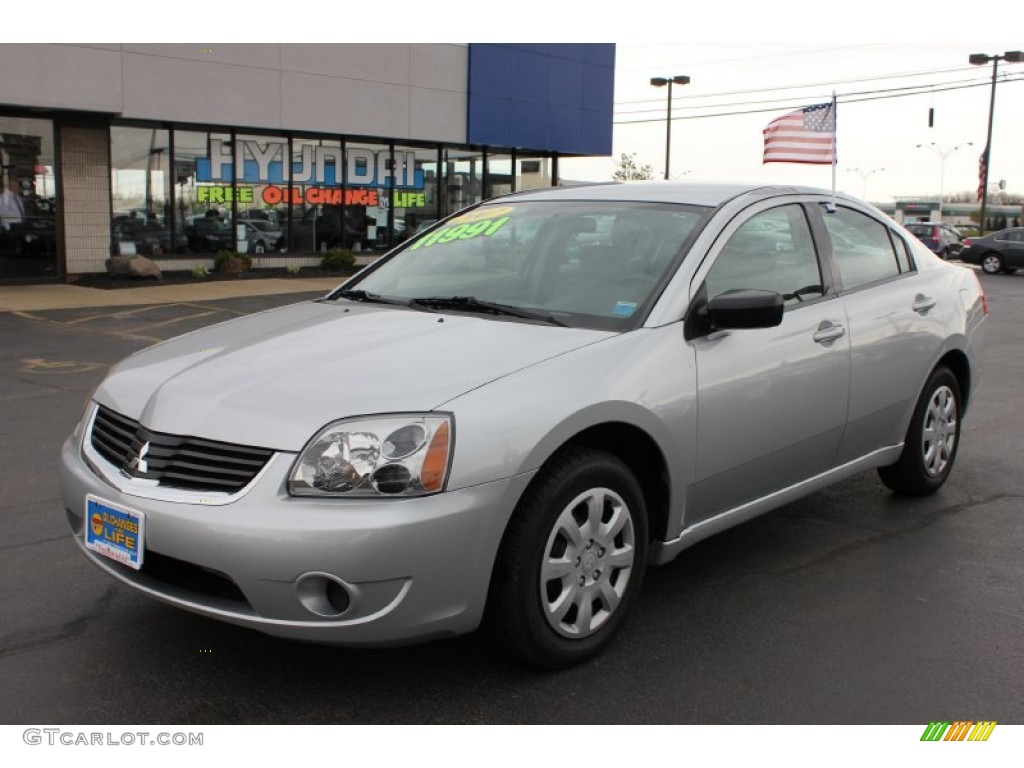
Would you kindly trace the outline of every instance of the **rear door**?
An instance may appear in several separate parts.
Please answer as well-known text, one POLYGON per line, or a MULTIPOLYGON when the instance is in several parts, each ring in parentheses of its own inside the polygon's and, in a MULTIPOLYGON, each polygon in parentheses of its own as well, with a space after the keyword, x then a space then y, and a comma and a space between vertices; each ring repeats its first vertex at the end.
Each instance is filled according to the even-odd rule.
POLYGON ((691 524, 754 500, 830 469, 844 430, 849 385, 850 347, 842 304, 832 290, 827 266, 821 261, 804 204, 764 202, 747 209, 727 226, 695 275, 694 303, 687 318, 699 315, 700 304, 727 290, 744 288, 776 291, 784 296, 785 308, 781 325, 769 328, 687 333, 696 361, 698 385, 698 438, 695 461, 695 477, 687 496, 686 523, 691 524))

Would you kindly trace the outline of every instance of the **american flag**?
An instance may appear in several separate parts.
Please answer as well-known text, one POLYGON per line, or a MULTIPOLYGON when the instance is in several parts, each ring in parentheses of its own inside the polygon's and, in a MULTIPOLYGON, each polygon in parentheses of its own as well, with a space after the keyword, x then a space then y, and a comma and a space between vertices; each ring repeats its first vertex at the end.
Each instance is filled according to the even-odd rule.
POLYGON ((835 102, 830 102, 806 107, 775 119, 764 129, 764 150, 763 163, 780 162, 820 164, 833 164, 836 160, 836 135, 835 102))

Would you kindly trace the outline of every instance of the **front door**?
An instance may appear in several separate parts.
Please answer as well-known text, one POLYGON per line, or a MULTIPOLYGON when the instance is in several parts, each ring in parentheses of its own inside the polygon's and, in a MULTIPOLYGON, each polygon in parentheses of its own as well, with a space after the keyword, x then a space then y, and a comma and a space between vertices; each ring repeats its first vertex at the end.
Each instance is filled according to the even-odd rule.
POLYGON ((782 294, 786 307, 779 327, 716 331, 691 339, 696 361, 698 385, 698 436, 695 479, 687 499, 686 524, 696 523, 831 469, 846 421, 850 371, 850 344, 842 302, 836 297, 820 261, 804 207, 797 203, 772 207, 762 204, 728 227, 712 260, 696 296, 711 298, 730 289, 767 289, 782 294))

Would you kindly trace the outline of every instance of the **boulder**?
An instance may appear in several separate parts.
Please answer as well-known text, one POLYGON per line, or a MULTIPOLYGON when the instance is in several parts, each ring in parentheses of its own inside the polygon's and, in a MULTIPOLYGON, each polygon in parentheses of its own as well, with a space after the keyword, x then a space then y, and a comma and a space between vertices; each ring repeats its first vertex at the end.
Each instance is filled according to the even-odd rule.
POLYGON ((151 278, 159 280, 162 274, 156 263, 145 257, 137 255, 125 256, 114 256, 106 260, 105 264, 108 272, 111 276, 118 276, 138 278, 151 278))

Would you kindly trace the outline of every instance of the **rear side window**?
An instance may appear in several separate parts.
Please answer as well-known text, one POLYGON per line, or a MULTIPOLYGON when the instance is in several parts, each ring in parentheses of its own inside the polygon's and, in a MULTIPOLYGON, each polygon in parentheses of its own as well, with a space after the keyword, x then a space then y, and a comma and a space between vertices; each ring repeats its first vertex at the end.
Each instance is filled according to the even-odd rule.
POLYGON ((833 213, 825 213, 824 218, 832 242, 834 255, 843 289, 848 290, 898 276, 901 272, 901 265, 888 228, 883 224, 870 217, 852 209, 840 207, 833 213))
POLYGON ((893 235, 893 239, 896 243, 897 255, 901 271, 906 272, 914 271, 916 268, 912 258, 910 245, 903 238, 893 235))

